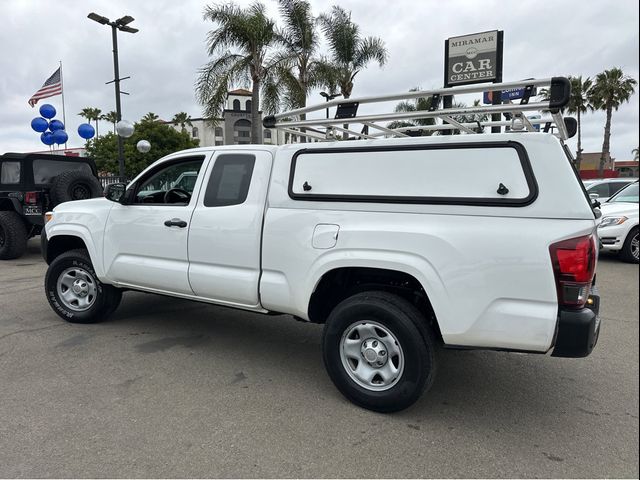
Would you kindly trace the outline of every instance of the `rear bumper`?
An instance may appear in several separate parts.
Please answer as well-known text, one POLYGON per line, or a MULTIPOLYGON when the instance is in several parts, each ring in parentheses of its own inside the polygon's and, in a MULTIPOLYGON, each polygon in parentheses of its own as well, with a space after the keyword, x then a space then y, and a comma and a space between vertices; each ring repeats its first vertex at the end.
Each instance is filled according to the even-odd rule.
POLYGON ((589 302, 588 307, 578 310, 560 310, 558 317, 558 327, 555 344, 552 355, 556 357, 565 357, 574 358, 585 357, 590 354, 597 343, 600 331, 600 321, 599 310, 600 298, 596 287, 594 285, 592 293, 589 298, 589 302))

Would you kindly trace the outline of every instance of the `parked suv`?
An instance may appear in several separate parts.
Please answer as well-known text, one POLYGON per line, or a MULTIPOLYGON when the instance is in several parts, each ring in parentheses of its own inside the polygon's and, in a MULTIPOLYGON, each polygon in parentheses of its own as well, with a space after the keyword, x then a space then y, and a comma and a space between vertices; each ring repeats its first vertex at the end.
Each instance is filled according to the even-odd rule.
POLYGON ((621 190, 607 202, 601 206, 602 218, 598 228, 601 246, 603 250, 619 253, 622 260, 631 263, 639 263, 640 255, 638 226, 639 222, 639 185, 637 181, 621 190))
POLYGON ((44 213, 62 203, 68 201, 102 196, 102 188, 97 178, 96 166, 92 159, 44 154, 8 153, 0 156, 0 260, 19 258, 25 252, 27 239, 40 234, 44 223, 44 213))

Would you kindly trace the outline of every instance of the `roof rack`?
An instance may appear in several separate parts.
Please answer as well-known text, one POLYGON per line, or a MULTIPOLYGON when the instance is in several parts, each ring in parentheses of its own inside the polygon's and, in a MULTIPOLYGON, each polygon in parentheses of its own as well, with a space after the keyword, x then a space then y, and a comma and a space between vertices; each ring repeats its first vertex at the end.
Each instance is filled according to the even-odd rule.
POLYGON ((455 131, 468 134, 479 134, 486 127, 508 127, 512 131, 551 131, 562 140, 572 137, 575 132, 575 119, 562 117, 560 110, 568 104, 570 95, 570 83, 566 77, 553 77, 544 79, 531 79, 515 82, 461 86, 431 90, 413 91, 387 95, 334 100, 265 117, 263 121, 264 128, 275 128, 287 133, 323 141, 337 139, 336 132, 342 132, 358 138, 373 139, 383 137, 404 137, 420 135, 421 131, 434 132, 455 131), (442 108, 441 99, 445 96, 481 93, 488 91, 505 91, 515 89, 525 89, 519 104, 509 103, 489 105, 476 105, 469 107, 442 108), (426 110, 357 115, 359 105, 415 99, 417 98, 431 98, 431 108, 426 110), (441 120, 434 125, 388 128, 388 121, 430 119, 441 120), (455 120, 458 115, 481 115, 502 114, 506 120, 475 121, 471 123, 455 120), (547 88, 549 100, 529 102, 536 87, 547 88), (315 112, 326 112, 336 106, 336 112, 334 118, 306 118, 307 114, 315 112), (523 112, 541 112, 540 118, 528 118, 523 112), (344 124, 363 126, 360 133, 344 124))

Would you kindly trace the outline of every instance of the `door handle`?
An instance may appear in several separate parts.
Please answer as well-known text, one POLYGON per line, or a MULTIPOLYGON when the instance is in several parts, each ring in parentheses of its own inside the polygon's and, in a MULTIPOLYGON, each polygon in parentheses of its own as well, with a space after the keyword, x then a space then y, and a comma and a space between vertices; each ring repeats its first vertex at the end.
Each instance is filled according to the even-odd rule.
POLYGON ((184 228, 187 226, 187 222, 177 218, 174 218, 170 220, 166 220, 163 224, 168 227, 176 226, 180 228, 184 228))

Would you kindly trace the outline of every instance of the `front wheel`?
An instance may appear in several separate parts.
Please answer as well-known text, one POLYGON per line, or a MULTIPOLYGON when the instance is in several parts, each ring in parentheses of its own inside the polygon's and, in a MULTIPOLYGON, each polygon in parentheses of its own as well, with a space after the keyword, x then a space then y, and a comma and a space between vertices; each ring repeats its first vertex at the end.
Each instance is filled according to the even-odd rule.
POLYGON ((87 251, 78 249, 66 252, 57 257, 48 268, 45 278, 45 287, 48 301, 55 312, 66 321, 73 323, 94 323, 106 319, 117 307, 121 301, 122 291, 112 286, 103 284, 97 278, 87 251))
POLYGON ((629 233, 623 245, 621 252, 621 259, 626 262, 631 263, 639 263, 640 255, 639 232, 638 227, 634 227, 629 233))
POLYGON ((323 336, 323 353, 325 366, 331 379, 344 396, 356 404, 368 409, 381 412, 399 411, 413 404, 432 383, 435 375, 434 339, 423 315, 408 301, 395 295, 384 292, 363 292, 348 298, 333 309, 326 323, 323 336))

